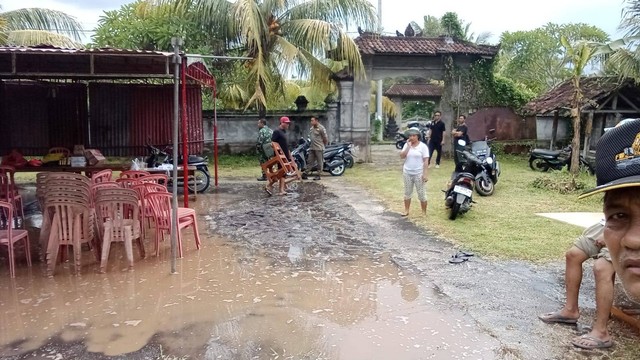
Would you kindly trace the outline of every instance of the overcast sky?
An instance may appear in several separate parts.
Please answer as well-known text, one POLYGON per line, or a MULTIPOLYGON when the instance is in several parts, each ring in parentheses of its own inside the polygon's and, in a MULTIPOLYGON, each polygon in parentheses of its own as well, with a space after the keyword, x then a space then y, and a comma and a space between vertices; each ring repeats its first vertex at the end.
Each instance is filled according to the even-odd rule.
MULTIPOLYGON (((439 16, 448 11, 455 11, 464 21, 472 23, 471 30, 476 33, 487 31, 493 34, 492 42, 497 42, 502 31, 530 30, 550 22, 561 24, 581 22, 597 26, 606 32, 613 38, 619 37, 617 30, 621 17, 621 12, 624 6, 624 0, 541 0, 533 1, 511 0, 456 0, 442 1, 408 0, 382 0, 382 16, 384 32, 394 33, 396 29, 402 32, 410 21, 415 21, 421 25, 423 15, 439 16)), ((41 7, 63 11, 79 19, 87 31, 86 35, 91 36, 90 30, 95 28, 102 11, 117 9, 123 4, 131 2, 130 0, 0 0, 3 11, 29 7, 41 7)), ((378 8, 378 0, 369 0, 378 8)))

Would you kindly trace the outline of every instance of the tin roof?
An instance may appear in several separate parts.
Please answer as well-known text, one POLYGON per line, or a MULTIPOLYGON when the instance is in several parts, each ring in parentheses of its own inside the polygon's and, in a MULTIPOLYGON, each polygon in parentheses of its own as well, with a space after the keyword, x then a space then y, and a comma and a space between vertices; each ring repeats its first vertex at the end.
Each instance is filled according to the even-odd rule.
POLYGON ((454 54, 458 54, 488 56, 494 57, 498 52, 500 46, 480 45, 445 36, 435 37, 411 37, 385 36, 369 33, 365 33, 354 40, 359 48, 361 53, 366 55, 383 54, 429 55, 454 54))

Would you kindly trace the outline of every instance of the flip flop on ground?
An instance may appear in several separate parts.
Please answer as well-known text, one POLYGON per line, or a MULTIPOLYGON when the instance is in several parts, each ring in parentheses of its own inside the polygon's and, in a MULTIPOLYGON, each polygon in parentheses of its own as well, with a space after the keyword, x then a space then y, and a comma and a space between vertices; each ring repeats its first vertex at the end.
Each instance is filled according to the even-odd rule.
POLYGON ((554 323, 569 324, 573 325, 577 323, 577 319, 564 316, 558 311, 554 312, 552 312, 540 315, 538 317, 540 320, 546 323, 554 323))
POLYGON ((604 349, 609 348, 613 346, 613 342, 611 339, 607 340, 602 340, 589 335, 583 335, 573 339, 572 342, 573 345, 579 348, 588 350, 599 349, 604 349))
POLYGON ((267 194, 271 196, 272 195, 272 191, 269 187, 265 187, 264 189, 267 194))

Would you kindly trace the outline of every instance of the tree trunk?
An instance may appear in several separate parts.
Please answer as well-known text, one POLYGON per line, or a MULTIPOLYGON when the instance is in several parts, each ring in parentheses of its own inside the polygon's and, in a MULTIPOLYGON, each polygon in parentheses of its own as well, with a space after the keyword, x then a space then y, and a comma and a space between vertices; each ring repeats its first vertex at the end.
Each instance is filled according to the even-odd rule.
POLYGON ((574 133, 571 145, 572 149, 570 165, 570 171, 572 175, 576 176, 580 170, 579 157, 580 159, 580 137, 581 131, 580 127, 581 123, 581 111, 582 93, 580 87, 580 78, 576 77, 573 81, 574 89, 574 96, 571 111, 571 116, 573 124, 573 129, 574 133))

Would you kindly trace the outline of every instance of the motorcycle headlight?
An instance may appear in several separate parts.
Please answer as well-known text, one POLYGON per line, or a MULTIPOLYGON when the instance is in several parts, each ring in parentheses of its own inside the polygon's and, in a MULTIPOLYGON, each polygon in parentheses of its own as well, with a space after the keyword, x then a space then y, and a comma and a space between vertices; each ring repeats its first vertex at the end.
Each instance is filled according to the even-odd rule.
POLYGON ((487 159, 486 157, 486 162, 491 165, 493 163, 493 159, 489 157, 487 159))

